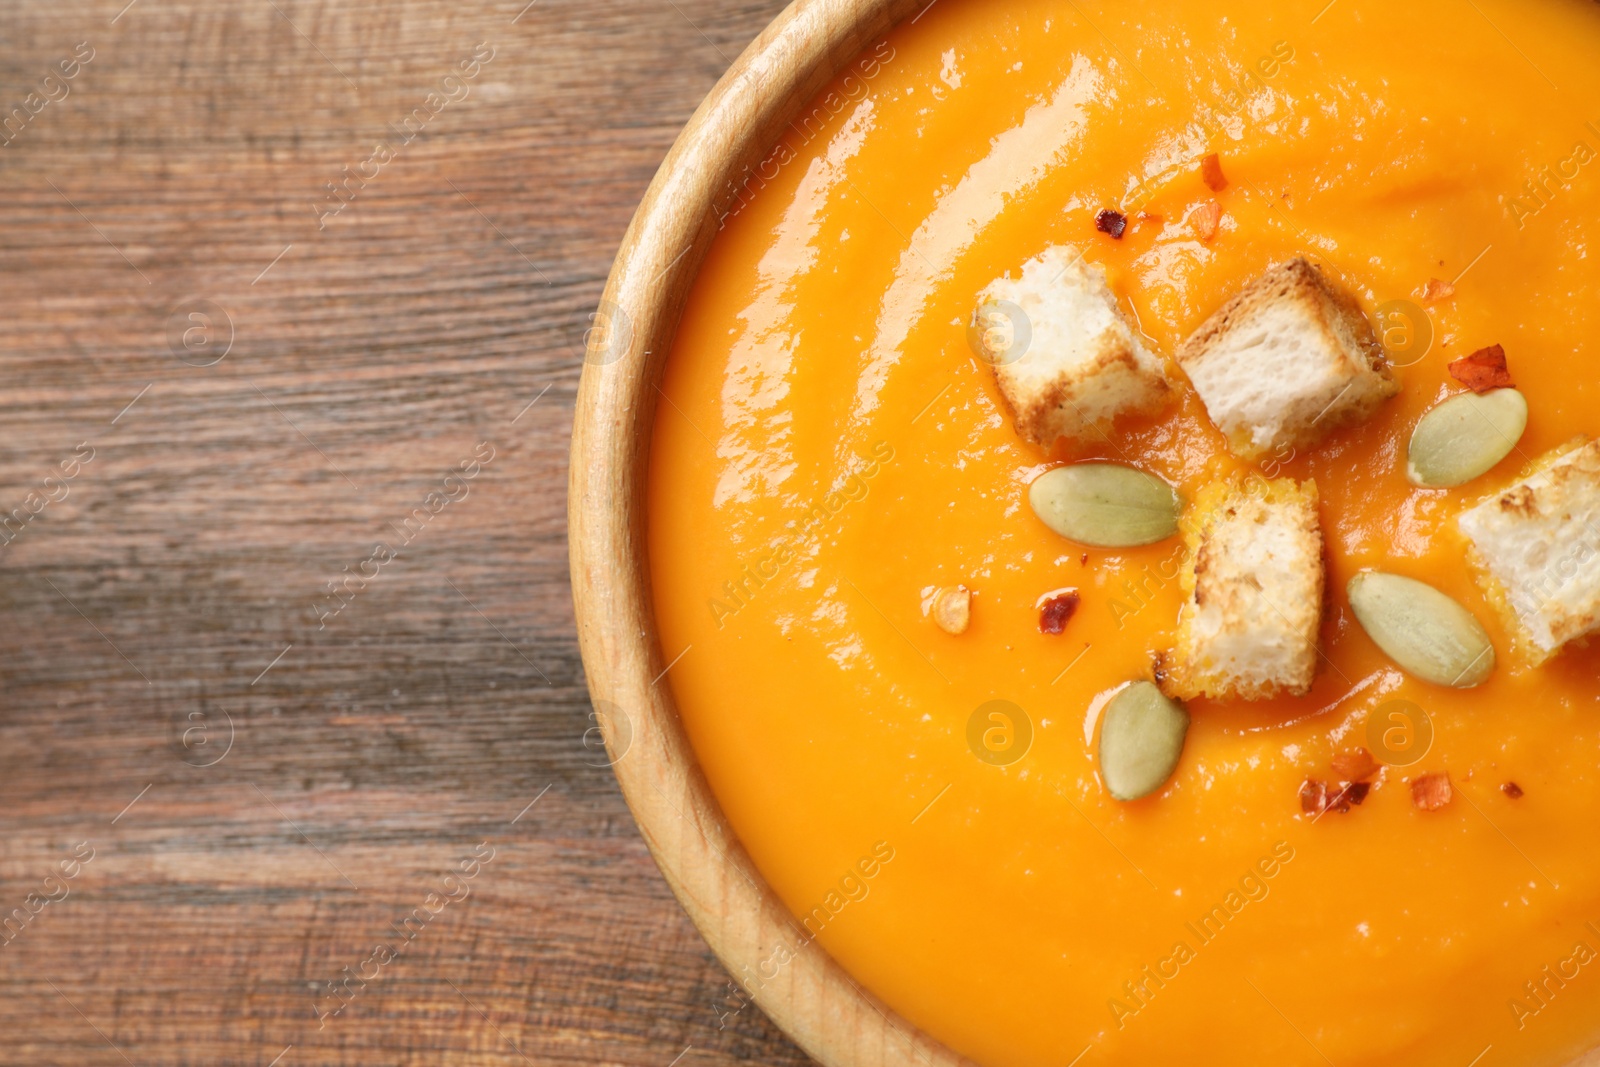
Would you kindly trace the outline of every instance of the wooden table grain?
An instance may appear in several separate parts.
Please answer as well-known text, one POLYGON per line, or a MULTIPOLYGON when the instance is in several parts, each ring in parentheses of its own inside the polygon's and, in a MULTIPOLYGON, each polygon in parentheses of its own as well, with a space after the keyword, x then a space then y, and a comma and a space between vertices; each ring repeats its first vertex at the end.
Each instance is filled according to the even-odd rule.
POLYGON ((779 3, 696 0, 396 0, 387 4, 310 0, 9 0, 0 6, 0 620, 0 1064, 626 1064, 805 1063, 805 1057, 737 994, 655 871, 598 748, 573 632, 564 528, 567 445, 584 328, 632 209, 685 118, 779 3))

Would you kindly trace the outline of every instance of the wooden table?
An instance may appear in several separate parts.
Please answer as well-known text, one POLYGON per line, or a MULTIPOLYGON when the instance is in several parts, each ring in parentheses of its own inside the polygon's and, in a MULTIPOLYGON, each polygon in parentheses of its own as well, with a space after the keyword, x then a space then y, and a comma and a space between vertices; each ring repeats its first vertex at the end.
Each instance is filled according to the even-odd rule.
POLYGON ((412 1064, 805 1062, 752 1005, 745 1007, 655 871, 598 749, 573 633, 563 520, 567 446, 583 333, 627 219, 679 127, 728 63, 780 7, 776 2, 561 0, 361 4, 279 0, 69 0, 0 11, 0 101, 9 120, 0 154, 0 258, 6 315, 0 338, 0 596, 6 622, 0 652, 0 1064, 412 1064))

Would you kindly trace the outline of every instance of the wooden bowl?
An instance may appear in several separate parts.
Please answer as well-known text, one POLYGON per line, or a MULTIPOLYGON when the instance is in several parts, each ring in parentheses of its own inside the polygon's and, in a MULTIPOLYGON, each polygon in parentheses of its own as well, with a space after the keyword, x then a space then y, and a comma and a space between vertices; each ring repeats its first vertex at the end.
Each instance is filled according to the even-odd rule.
MULTIPOLYGON (((743 168, 763 160, 786 124, 828 80, 897 22, 926 7, 929 0, 795 0, 743 53, 699 107, 667 156, 626 232, 589 336, 577 402, 569 485, 570 560, 578 629, 589 688, 618 781, 653 856, 679 900, 726 968, 761 1008, 811 1056, 830 1067, 971 1064, 900 1017, 860 986, 811 939, 765 882, 732 832, 697 764, 664 679, 671 664, 657 640, 645 532, 648 453, 661 374, 688 291, 719 228, 718 195, 743 168)), ((1599 1046, 1574 1060, 1567 1067, 1600 1067, 1599 1046)))
POLYGON ((645 531, 648 452, 660 377, 688 291, 719 227, 717 196, 733 177, 768 154, 784 125, 841 69, 896 22, 924 7, 928 0, 796 0, 748 47, 698 108, 664 161, 624 236, 589 337, 577 402, 569 490, 570 557, 577 623, 590 692, 621 789, 663 875, 715 953, 763 1010, 811 1056, 830 1067, 878 1067, 914 1063, 938 1066, 966 1062, 898 1016, 862 989, 808 937, 764 880, 734 836, 698 767, 663 676, 670 665, 659 645, 651 595, 645 531))

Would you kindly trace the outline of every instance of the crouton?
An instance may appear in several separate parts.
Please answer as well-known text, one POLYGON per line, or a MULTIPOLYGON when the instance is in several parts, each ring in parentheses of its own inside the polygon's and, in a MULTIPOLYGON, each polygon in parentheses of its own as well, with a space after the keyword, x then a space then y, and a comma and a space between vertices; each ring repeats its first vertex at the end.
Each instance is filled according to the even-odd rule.
POLYGON ((1202 490, 1184 518, 1182 530, 1187 551, 1180 581, 1186 598, 1180 611, 1176 646, 1162 660, 1163 687, 1173 698, 1186 699, 1202 696, 1256 700, 1284 694, 1302 695, 1310 689, 1315 672, 1325 579, 1316 482, 1297 483, 1290 479, 1268 480, 1257 476, 1213 483, 1202 490))
POLYGON ((1045 448, 1064 437, 1077 441, 1098 441, 1119 414, 1156 411, 1172 395, 1160 361, 1146 349, 1121 314, 1101 267, 1085 262, 1079 250, 1067 245, 1056 245, 1024 264, 1018 279, 999 278, 982 291, 974 322, 981 328, 982 346, 1021 436, 1045 448))
POLYGON ((1547 454, 1535 463, 1533 474, 1459 515, 1458 524, 1470 544, 1470 555, 1479 581, 1513 637, 1513 654, 1523 664, 1537 667, 1564 646, 1600 628, 1600 442, 1584 440, 1547 454))
POLYGON ((1244 459, 1255 460, 1272 453, 1310 446, 1332 429, 1366 419, 1382 401, 1398 392, 1398 386, 1368 319, 1351 297, 1332 288, 1320 271, 1300 257, 1270 269, 1222 307, 1179 347, 1176 358, 1201 398, 1213 423, 1227 436, 1231 450, 1244 459))

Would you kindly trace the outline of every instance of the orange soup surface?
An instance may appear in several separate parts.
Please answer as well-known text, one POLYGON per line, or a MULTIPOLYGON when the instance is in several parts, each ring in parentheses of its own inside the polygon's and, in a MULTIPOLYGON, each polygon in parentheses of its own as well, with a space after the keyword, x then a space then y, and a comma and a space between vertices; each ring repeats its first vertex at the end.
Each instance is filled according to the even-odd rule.
POLYGON ((1468 570, 1454 519, 1541 454, 1600 427, 1600 6, 1587 0, 1340 0, 1248 5, 1190 0, 1054 3, 942 0, 868 50, 798 115, 773 153, 722 195, 722 228, 690 298, 662 383, 651 453, 649 551, 667 677, 709 784, 750 855, 797 918, 793 944, 735 978, 758 994, 794 954, 825 951, 904 1018, 987 1067, 1126 1064, 1558 1066, 1600 1042, 1600 647, 1569 649, 1540 668, 1518 667, 1507 632, 1468 570), (1031 512, 1026 488, 1044 469, 1081 458, 1130 463, 1167 479, 1190 501, 1206 483, 1247 469, 1317 482, 1328 572, 1321 664, 1310 695, 1249 703, 1197 700, 1179 767, 1162 790, 1131 804, 1111 799, 1098 772, 1097 722, 1111 692, 1152 672, 1152 653, 1170 647, 1181 601, 1179 540, 1112 552, 1067 542, 1031 512), (1299 254, 1356 297, 1385 338, 1402 390, 1368 421, 1251 468, 1232 456, 1171 357, 1177 345, 1248 280, 1299 254), (1166 363, 1179 399, 1161 415, 1123 421, 1099 446, 1043 450, 1021 439, 967 328, 980 289, 1062 242, 1104 266, 1125 313, 1166 363), (1431 582, 1485 622, 1501 661, 1485 685, 1457 691, 1409 678, 1375 646, 1352 616, 1344 585, 1365 567, 1431 582), (1517 452, 1461 489, 1419 489, 1405 479, 1406 442, 1422 413, 1462 388, 1445 370, 1450 360, 1498 343, 1532 412, 1517 452), (1385 757, 1363 805, 1317 817, 1301 810, 1299 787, 1356 745, 1385 757), (952 636, 923 613, 930 590, 959 583, 974 591, 969 629, 952 636), (1071 588, 1081 603, 1060 634, 1040 632, 1040 597, 1071 588), (1409 781, 1447 771, 1455 797, 1436 812, 1415 807, 1409 781), (1228 185, 1209 188, 1197 162, 1215 151, 1228 185), (1120 240, 1095 229, 1107 207, 1128 217, 1120 240), (1193 212, 1222 210, 1209 241, 1193 212))

